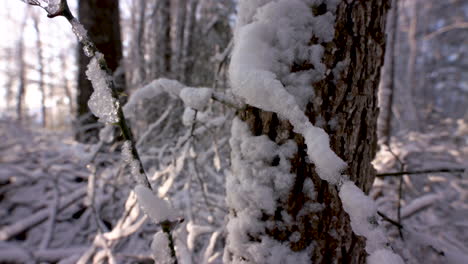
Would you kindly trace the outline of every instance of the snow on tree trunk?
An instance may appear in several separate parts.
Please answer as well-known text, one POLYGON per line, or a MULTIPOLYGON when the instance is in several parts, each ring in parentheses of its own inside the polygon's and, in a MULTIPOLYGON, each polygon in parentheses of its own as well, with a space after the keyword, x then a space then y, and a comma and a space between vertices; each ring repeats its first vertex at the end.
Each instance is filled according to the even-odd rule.
POLYGON ((382 258, 402 260, 397 256, 383 248, 386 240, 374 225, 375 206, 359 208, 360 203, 368 206, 373 202, 360 191, 368 191, 376 174, 371 163, 376 151, 377 91, 381 66, 383 62, 385 17, 389 1, 289 0, 272 1, 266 0, 251 1, 245 0, 239 2, 238 23, 235 33, 234 48, 230 69, 233 91, 250 105, 244 110, 238 112, 238 118, 233 123, 231 144, 232 150, 232 174, 227 177, 227 203, 230 208, 224 261, 228 263, 365 263, 367 253, 377 253, 368 262, 382 258), (340 197, 352 199, 342 205, 340 197))

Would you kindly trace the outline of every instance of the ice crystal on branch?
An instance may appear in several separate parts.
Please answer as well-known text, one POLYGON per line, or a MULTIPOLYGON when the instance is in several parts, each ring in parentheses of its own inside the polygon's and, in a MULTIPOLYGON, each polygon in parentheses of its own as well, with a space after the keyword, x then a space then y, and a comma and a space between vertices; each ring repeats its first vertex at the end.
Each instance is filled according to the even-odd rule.
POLYGON ((164 234, 161 230, 154 235, 153 240, 151 246, 152 252, 153 258, 154 256, 155 263, 162 264, 171 264, 173 263, 173 259, 170 252, 169 247, 169 241, 167 236, 168 235, 164 234))
POLYGON ((112 91, 109 84, 112 82, 111 76, 100 68, 100 61, 103 60, 103 55, 100 53, 96 53, 89 64, 86 73, 87 77, 92 83, 94 91, 89 100, 88 105, 93 114, 97 116, 101 122, 106 123, 116 123, 119 121, 118 112, 118 106, 119 102, 112 96, 112 91))

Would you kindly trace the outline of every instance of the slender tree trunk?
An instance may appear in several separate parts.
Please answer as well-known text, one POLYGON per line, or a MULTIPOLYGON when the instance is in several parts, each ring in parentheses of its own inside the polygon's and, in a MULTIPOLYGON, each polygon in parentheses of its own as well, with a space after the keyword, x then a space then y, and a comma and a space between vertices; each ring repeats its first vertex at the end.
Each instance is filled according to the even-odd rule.
POLYGON ((393 3, 391 15, 391 22, 388 32, 391 37, 387 42, 386 63, 382 70, 383 74, 381 81, 381 86, 379 92, 379 103, 380 109, 378 127, 379 133, 379 137, 383 139, 383 144, 389 145, 392 132, 392 119, 393 115, 392 110, 394 100, 395 82, 395 70, 397 39, 399 29, 398 24, 399 17, 398 0, 393 0, 393 3))
POLYGON ((154 45, 152 48, 153 54, 151 61, 151 70, 149 79, 153 79, 161 77, 170 77, 171 73, 171 36, 171 6, 169 0, 156 1, 153 7, 152 18, 152 24, 155 29, 152 38, 154 45))
POLYGON ((14 89, 15 91, 14 84, 16 75, 14 70, 15 60, 15 55, 13 51, 14 49, 9 47, 6 51, 6 56, 5 60, 9 62, 7 66, 8 71, 6 75, 7 78, 5 86, 6 90, 5 101, 6 99, 6 107, 8 113, 12 110, 12 106, 14 101, 13 96, 14 98, 14 89))
POLYGON ((407 67, 407 84, 405 88, 407 91, 407 95, 405 96, 407 99, 406 104, 408 109, 409 119, 408 126, 412 129, 419 130, 419 118, 416 105, 415 95, 418 91, 418 85, 416 73, 416 59, 418 55, 417 27, 418 26, 419 0, 412 0, 412 11, 409 28, 408 35, 409 49, 409 55, 407 67))
MULTIPOLYGON (((109 69, 114 72, 120 65, 122 58, 122 46, 120 28, 120 24, 119 1, 115 0, 80 0, 78 4, 79 6, 78 11, 80 21, 87 30, 90 38, 95 44, 98 50, 104 54, 109 69)), ((90 112, 87 103, 93 91, 92 86, 85 73, 90 59, 83 54, 81 44, 78 51, 78 60, 79 64, 78 77, 77 112, 80 127, 90 125, 96 124, 97 120, 90 112)), ((88 141, 97 138, 97 128, 85 129, 84 133, 77 133, 76 138, 80 141, 88 141)), ((120 90, 124 90, 126 87, 120 87, 120 90)))
POLYGON ((175 26, 174 49, 173 53, 174 55, 173 64, 174 70, 174 77, 179 80, 184 80, 182 72, 183 68, 182 52, 184 45, 184 31, 186 18, 187 8, 187 0, 178 0, 177 7, 177 14, 175 26))
MULTIPOLYGON (((69 112, 69 116, 73 116, 75 112, 74 107, 74 102, 71 91, 69 81, 66 75, 62 75, 62 86, 64 90, 65 96, 66 96, 68 100, 69 112)), ((61 53, 60 58, 62 70, 63 72, 67 72, 68 68, 67 63, 67 57, 65 53, 61 53)))
POLYGON ((145 52, 144 37, 145 33, 146 11, 146 0, 139 0, 139 15, 138 28, 137 32, 135 49, 136 49, 137 60, 136 60, 138 72, 138 83, 144 82, 146 78, 146 62, 144 56, 145 56, 145 52))
POLYGON ((17 59, 18 67, 18 85, 16 105, 16 114, 19 121, 23 121, 24 109, 24 104, 26 88, 27 83, 26 74, 26 65, 24 55, 25 51, 24 42, 24 31, 28 15, 26 14, 22 21, 20 33, 20 37, 18 41, 17 59))
POLYGON ((189 2, 187 12, 187 16, 185 20, 184 33, 182 53, 182 59, 183 63, 181 71, 183 75, 181 79, 182 82, 190 84, 190 77, 192 69, 191 65, 192 57, 191 51, 192 41, 193 34, 194 34, 196 18, 196 12, 198 4, 198 0, 188 0, 189 2))
POLYGON ((159 55, 158 58, 162 58, 159 61, 160 65, 159 67, 161 71, 161 75, 164 76, 169 77, 171 70, 171 33, 170 35, 171 29, 171 7, 170 0, 161 0, 160 6, 158 14, 160 30, 158 32, 162 36, 158 37, 159 42, 157 42, 157 47, 159 55))
POLYGON ((42 43, 40 33, 39 23, 39 19, 38 15, 34 14, 33 17, 34 27, 36 34, 36 45, 38 65, 39 80, 38 84, 39 88, 39 90, 41 93, 41 105, 42 123, 43 128, 47 126, 46 100, 46 96, 44 80, 44 67, 43 54, 42 43))
MULTIPOLYGON (((368 193, 375 176, 375 171, 371 163, 376 152, 377 142, 376 127, 378 113, 377 98, 377 90, 380 74, 380 68, 383 63, 385 44, 385 20, 389 2, 380 0, 358 1, 341 0, 336 11, 335 32, 334 39, 327 43, 319 43, 315 36, 310 41, 310 45, 320 44, 326 47, 322 61, 329 72, 323 80, 311 84, 310 89, 314 91, 314 100, 307 105, 305 113, 312 123, 323 128, 329 134, 331 149, 348 164, 348 168, 344 173, 360 188, 368 193)), ((236 211, 236 207, 229 199, 231 191, 233 196, 237 190, 229 187, 229 182, 234 182, 234 187, 240 179, 235 174, 228 179, 227 193, 230 210, 228 229, 233 225, 241 225, 246 230, 253 230, 247 235, 251 244, 257 243, 260 248, 265 247, 265 237, 290 246, 290 251, 298 253, 309 252, 310 263, 366 263, 365 238, 355 235, 351 229, 349 217, 342 207, 337 188, 319 178, 313 164, 309 163, 303 136, 293 133, 293 128, 288 121, 278 118, 277 114, 265 111, 250 106, 238 113, 238 117, 246 123, 253 136, 265 135, 281 147, 291 139, 299 146, 290 160, 293 186, 287 193, 281 194, 274 214, 263 212, 259 218, 265 223, 263 227, 242 220, 241 212, 236 211)), ((237 263, 254 263, 252 252, 240 252, 236 250, 236 238, 241 235, 228 233, 225 261, 237 263)), ((314 62, 302 61, 290 67, 291 72, 309 71, 314 62)), ((317 15, 323 15, 327 10, 327 5, 320 5, 310 11, 317 15)), ((273 172, 281 159, 273 159, 270 167, 273 172)))

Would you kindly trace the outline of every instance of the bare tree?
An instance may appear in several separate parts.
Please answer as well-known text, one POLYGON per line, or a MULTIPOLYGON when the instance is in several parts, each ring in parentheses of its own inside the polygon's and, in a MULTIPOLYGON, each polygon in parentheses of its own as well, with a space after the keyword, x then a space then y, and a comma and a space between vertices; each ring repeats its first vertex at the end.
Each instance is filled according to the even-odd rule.
POLYGON ((43 45, 41 39, 41 34, 39 24, 39 15, 35 12, 32 17, 33 21, 33 25, 36 33, 36 46, 38 66, 39 81, 38 82, 39 91, 41 92, 41 103, 42 123, 43 128, 47 126, 46 100, 46 96, 44 78, 44 68, 43 49, 43 45))
POLYGON ((18 120, 22 121, 24 113, 24 105, 25 95, 27 83, 26 70, 25 55, 24 32, 28 15, 27 11, 20 26, 20 35, 17 46, 17 53, 18 75, 19 80, 18 85, 16 105, 16 113, 18 120))
POLYGON ((197 0, 187 0, 189 1, 185 20, 184 31, 183 43, 182 50, 182 66, 181 73, 182 75, 180 80, 186 83, 190 83, 190 75, 192 70, 191 65, 193 59, 192 56, 192 42, 193 34, 195 30, 196 16, 196 12, 199 1, 197 0))
POLYGON ((174 25, 175 30, 173 50, 173 62, 174 76, 176 79, 183 80, 183 66, 182 53, 184 45, 184 33, 186 17, 187 7, 187 0, 177 0, 177 9, 175 27, 174 25))
POLYGON ((419 7, 420 5, 418 0, 412 0, 412 5, 411 9, 410 22, 408 33, 409 49, 409 56, 407 64, 407 87, 404 89, 408 91, 405 97, 407 100, 407 106, 409 117, 408 127, 414 129, 419 130, 419 119, 418 112, 416 109, 416 102, 414 94, 418 92, 418 81, 415 75, 416 73, 416 59, 418 55, 418 43, 417 36, 419 7))
POLYGON ((387 41, 387 51, 385 57, 385 64, 382 70, 382 75, 379 93, 379 108, 380 106, 378 125, 379 136, 383 139, 383 144, 389 145, 392 132, 392 119, 393 115, 392 110, 395 93, 395 77, 396 69, 395 71, 397 44, 397 38, 399 29, 398 24, 399 10, 398 6, 399 0, 393 0, 392 11, 389 15, 389 21, 392 21, 388 25, 387 33, 391 36, 387 41))
MULTIPOLYGON (((69 111, 70 116, 71 116, 75 113, 75 109, 74 102, 71 90, 70 83, 70 82, 65 74, 63 75, 62 76, 62 80, 61 80, 64 92, 67 99, 68 99, 69 111)), ((61 67, 64 72, 67 72, 68 68, 67 59, 65 52, 61 52, 60 57, 61 67)))
POLYGON ((146 2, 146 0, 140 0, 139 3, 139 15, 138 28, 136 32, 136 47, 138 70, 139 78, 138 78, 140 82, 143 82, 146 78, 146 63, 144 58, 145 54, 145 48, 144 41, 145 31, 146 11, 147 7, 146 2))

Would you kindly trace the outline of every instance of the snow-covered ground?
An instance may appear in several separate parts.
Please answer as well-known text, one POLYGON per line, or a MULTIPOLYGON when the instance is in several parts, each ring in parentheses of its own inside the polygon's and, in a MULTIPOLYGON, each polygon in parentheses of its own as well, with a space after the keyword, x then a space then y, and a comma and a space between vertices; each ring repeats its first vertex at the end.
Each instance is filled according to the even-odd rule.
MULTIPOLYGON (((151 241, 158 228, 148 220, 136 204, 136 198, 131 192, 118 154, 112 154, 112 146, 94 156, 97 146, 87 146, 74 142, 70 137, 42 130, 23 127, 12 121, 2 120, 0 124, 0 263, 28 263, 34 260, 44 262, 75 263, 92 259, 96 264, 107 259, 120 263, 151 263, 151 241), (93 175, 98 175, 94 186, 89 186, 88 181, 93 181, 93 175)), ((394 249, 409 263, 465 263, 468 258, 468 218, 468 177, 460 173, 428 173, 403 176, 401 211, 403 241, 395 225, 382 220, 394 249)), ((224 239, 223 222, 226 212, 222 191, 213 191, 213 185, 207 184, 205 194, 192 198, 193 208, 186 208, 188 192, 182 190, 168 192, 172 203, 186 219, 176 233, 179 259, 180 263, 220 263, 224 239), (208 203, 210 208, 201 213, 208 203)), ((465 137, 453 136, 454 132, 447 129, 445 131, 435 130, 429 134, 405 133, 393 139, 392 150, 404 164, 407 171, 436 168, 462 168, 467 165, 468 149, 465 137)), ((379 211, 392 219, 397 220, 399 175, 376 180, 371 196, 376 199, 379 211)), ((400 165, 384 146, 375 161, 375 165, 379 172, 399 171, 400 165)), ((181 176, 175 180, 173 189, 177 190, 179 186, 187 186, 186 178, 181 176)), ((224 181, 221 176, 216 184, 223 190, 224 181)), ((194 195, 200 191, 195 188, 190 192, 194 195)), ((195 180, 189 184, 196 185, 199 180, 195 180)), ((164 182, 171 181, 171 177, 166 177, 164 182)), ((227 157, 220 157, 224 164, 227 157)), ((191 160, 186 167, 193 167, 191 160)), ((220 152, 223 156, 229 152, 220 152)))
MULTIPOLYGON (((447 173, 435 172, 431 173, 406 175, 402 177, 401 200, 402 240, 396 226, 387 222, 386 225, 389 236, 393 238, 392 245, 399 254, 409 263, 468 263, 468 206, 468 176, 466 169, 468 162, 468 154, 467 133, 460 133, 461 126, 455 126, 450 120, 446 120, 430 133, 401 133, 391 142, 392 150, 405 166, 405 171, 413 171, 445 168, 443 169, 465 168, 465 173, 455 172, 447 173)), ((394 220, 398 219, 398 204, 400 176, 390 176, 383 179, 376 179, 371 194, 377 201, 379 211, 394 220)), ((384 146, 378 154, 374 164, 379 172, 399 172, 402 166, 384 146)))
MULTIPOLYGON (((25 128, 12 121, 2 120, 0 126, 0 263, 116 263, 153 263, 151 252, 151 242, 158 228, 143 212, 137 204, 136 196, 131 190, 135 185, 128 169, 122 159, 119 150, 121 143, 113 145, 98 144, 86 146, 78 143, 68 136, 33 128, 25 128)), ((228 166, 225 159, 221 160, 219 155, 227 156, 225 140, 220 139, 218 146, 197 156, 197 142, 188 139, 181 146, 162 146, 162 151, 169 154, 167 159, 160 159, 158 164, 151 163, 149 151, 141 152, 151 178, 158 188, 159 197, 170 198, 171 205, 175 206, 180 222, 175 235, 180 263, 219 263, 222 251, 222 223, 227 212, 224 205, 224 183, 220 173, 228 166), (216 160, 210 165, 205 159, 216 160), (186 171, 197 171, 196 175, 186 171)), ((201 131, 194 130, 194 137, 201 131)))

